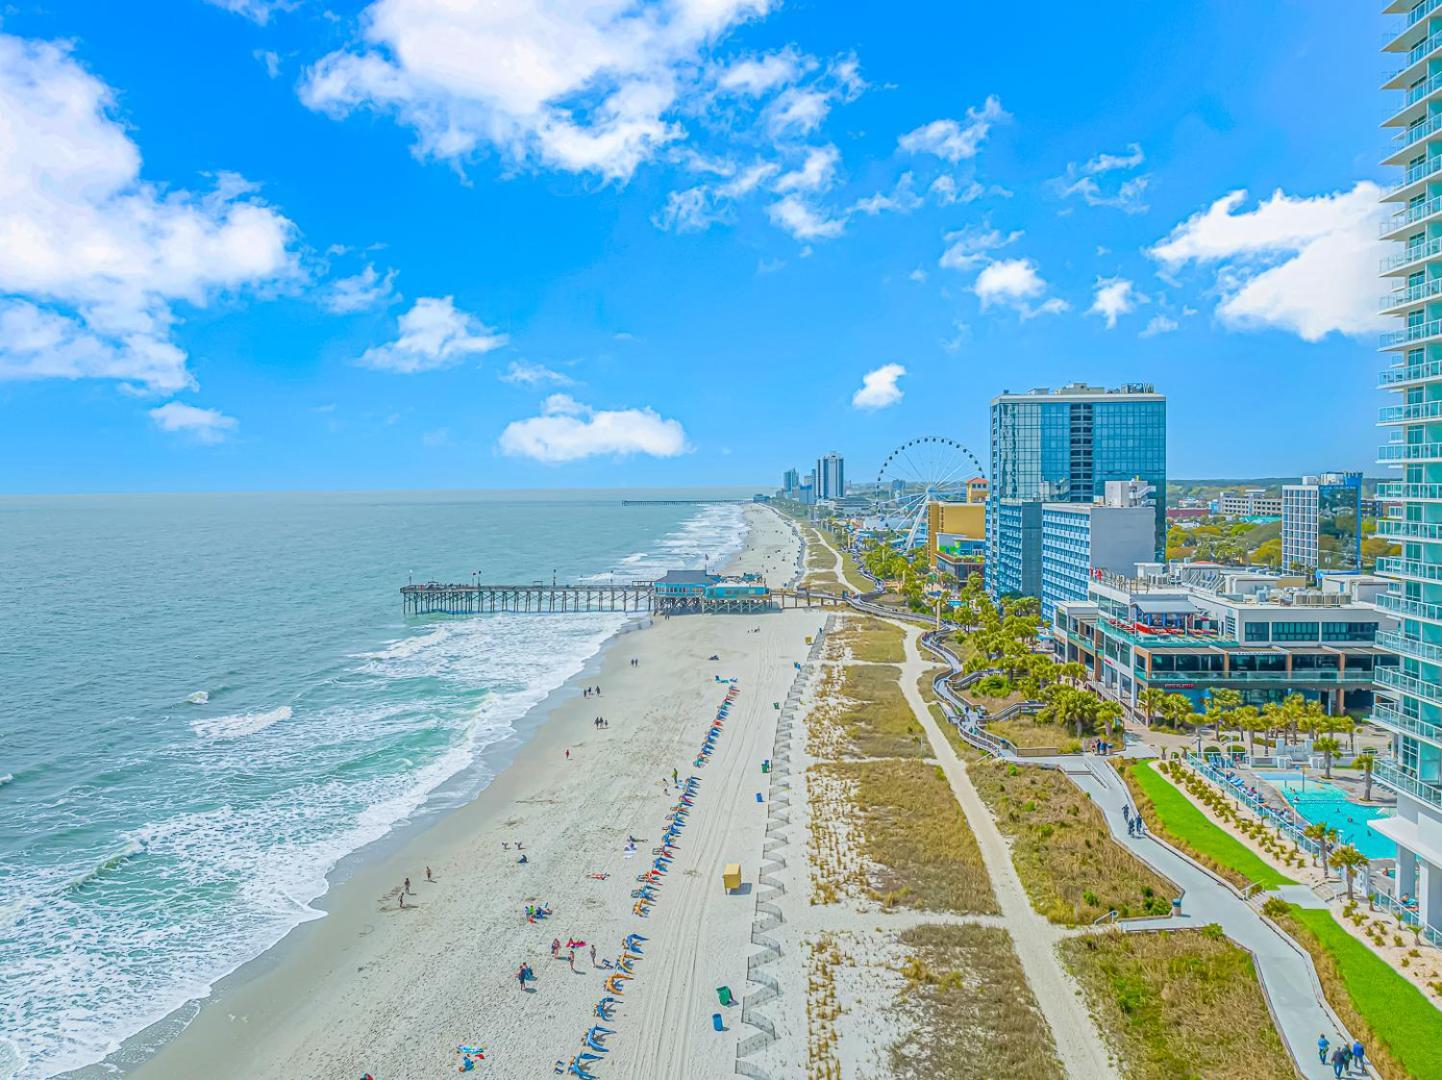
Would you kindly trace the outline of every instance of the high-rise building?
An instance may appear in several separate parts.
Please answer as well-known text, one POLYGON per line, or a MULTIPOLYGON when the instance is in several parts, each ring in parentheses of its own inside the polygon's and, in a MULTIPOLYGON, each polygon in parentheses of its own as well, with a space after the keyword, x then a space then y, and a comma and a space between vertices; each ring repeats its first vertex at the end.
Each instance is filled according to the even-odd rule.
POLYGON ((1099 571, 1127 575, 1135 574, 1138 563, 1150 562, 1154 557, 1154 514, 1153 493, 1148 485, 1131 481, 1108 481, 1103 501, 1092 503, 1042 503, 1040 524, 1041 538, 1041 612, 1044 622, 1051 623, 1058 602, 1086 600, 1089 583, 1099 571))
POLYGON ((1041 503, 1092 503, 1105 497, 1107 481, 1139 479, 1157 492, 1153 509, 1153 554, 1160 558, 1165 546, 1166 434, 1166 399, 1149 384, 1128 384, 1113 390, 1073 383, 1058 390, 1036 389, 1023 393, 1004 392, 991 402, 991 465, 988 496, 986 585, 993 598, 1014 593, 1033 596, 1041 595, 1041 503))
POLYGON ((784 471, 782 489, 784 497, 791 500, 795 500, 800 484, 800 476, 798 470, 793 467, 784 471))
POLYGON ((1282 567, 1288 571, 1361 572, 1361 473, 1349 472, 1304 476, 1300 484, 1282 486, 1282 567))
POLYGON ((1401 16, 1383 50, 1399 65, 1385 81, 1384 89, 1402 91, 1388 106, 1384 126, 1394 128, 1383 163, 1404 168, 1382 197, 1393 211, 1381 222, 1380 237, 1401 244, 1382 259, 1380 270, 1390 290, 1381 300, 1381 312, 1399 317, 1399 328, 1383 335, 1379 344, 1389 360, 1380 377, 1381 388, 1396 394, 1395 403, 1381 409, 1380 423, 1391 434, 1380 450, 1380 463, 1402 470, 1399 479, 1379 486, 1378 497, 1388 504, 1387 516, 1378 521, 1377 535, 1401 545, 1400 555, 1378 559, 1377 571, 1393 580, 1392 591, 1378 598, 1379 607, 1400 617, 1399 628, 1377 639, 1400 657, 1398 666, 1377 672, 1379 699, 1371 718, 1393 734, 1393 754, 1376 765, 1375 778, 1398 795, 1396 815, 1379 820, 1377 829, 1398 842, 1395 892, 1417 898, 1415 910, 1393 907, 1406 922, 1419 923, 1431 939, 1442 943, 1442 118, 1441 10, 1436 3, 1392 0, 1383 11, 1401 16))
POLYGON ((844 461, 840 454, 833 451, 817 460, 815 472, 816 500, 833 499, 840 499, 845 493, 844 461))

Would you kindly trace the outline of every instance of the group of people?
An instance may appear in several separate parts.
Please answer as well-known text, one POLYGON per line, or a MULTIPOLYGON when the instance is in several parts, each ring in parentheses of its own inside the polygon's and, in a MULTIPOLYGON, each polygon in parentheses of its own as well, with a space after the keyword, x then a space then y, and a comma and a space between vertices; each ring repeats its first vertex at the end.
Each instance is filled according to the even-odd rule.
POLYGON ((531 905, 529 904, 525 906, 525 915, 528 923, 534 924, 540 920, 548 917, 553 914, 553 910, 546 902, 539 905, 531 905))
MULTIPOLYGON (((403 910, 406 906, 405 899, 406 895, 414 895, 411 885, 411 879, 407 876, 397 891, 398 908, 403 910)), ((425 869, 426 879, 429 883, 434 881, 431 868, 428 865, 425 869)))
POLYGON ((1127 825, 1128 835, 1132 837, 1141 837, 1146 835, 1144 822, 1139 812, 1134 812, 1130 806, 1123 804, 1123 815, 1127 825))
POLYGON ((593 726, 597 729, 604 729, 610 726, 603 716, 596 716, 593 721, 593 726))
POLYGON ((1329 1051, 1330 1043, 1323 1033, 1318 1040, 1319 1061, 1323 1064, 1331 1064, 1336 1078, 1352 1072, 1354 1068, 1359 1072, 1365 1074, 1367 1070, 1365 1047, 1360 1040, 1356 1040, 1349 1045, 1345 1041, 1329 1051))
POLYGON ((592 687, 587 687, 583 688, 583 697, 588 698, 594 696, 600 697, 601 693, 601 689, 599 685, 592 687))

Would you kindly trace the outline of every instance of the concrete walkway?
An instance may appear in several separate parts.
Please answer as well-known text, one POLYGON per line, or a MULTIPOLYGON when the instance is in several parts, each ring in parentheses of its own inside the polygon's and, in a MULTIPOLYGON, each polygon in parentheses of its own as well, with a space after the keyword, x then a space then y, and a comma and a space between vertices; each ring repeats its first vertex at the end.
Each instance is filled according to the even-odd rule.
POLYGON ((1325 1033, 1333 1046, 1350 1037, 1325 1001, 1309 956, 1238 896, 1238 892, 1150 834, 1140 838, 1128 836, 1122 809, 1131 803, 1127 787, 1108 762, 1092 755, 1037 760, 1058 766, 1102 809, 1114 840, 1185 891, 1181 917, 1129 921, 1120 925, 1127 931, 1170 930, 1218 923, 1228 937, 1252 953, 1279 1032, 1304 1077, 1322 1080, 1333 1076, 1332 1068, 1319 1062, 1316 1047, 1318 1035, 1325 1033))
POLYGON ((932 749, 976 838, 1000 908, 1002 922, 1011 935, 1020 963, 1042 1014, 1051 1029, 1058 1057, 1067 1076, 1092 1080, 1111 1080, 1119 1076, 1104 1042, 1081 997, 1078 986, 1062 965, 1055 944, 1068 934, 1035 912, 1012 862, 1009 847, 967 775, 966 770, 917 689, 919 677, 931 667, 918 652, 916 626, 906 626, 906 661, 902 667, 901 689, 930 742, 932 749))

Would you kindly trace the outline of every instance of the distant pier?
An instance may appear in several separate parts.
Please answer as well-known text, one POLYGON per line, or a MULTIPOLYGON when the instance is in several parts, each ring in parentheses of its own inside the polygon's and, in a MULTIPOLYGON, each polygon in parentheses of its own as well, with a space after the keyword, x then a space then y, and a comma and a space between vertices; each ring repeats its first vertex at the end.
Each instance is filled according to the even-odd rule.
POLYGON ((841 596, 804 590, 768 590, 761 594, 733 595, 675 595, 658 592, 653 581, 608 584, 535 584, 529 585, 447 584, 433 582, 401 588, 405 616, 494 614, 498 613, 553 614, 596 612, 674 614, 691 613, 758 613, 788 608, 830 606, 844 602, 841 596))
POLYGON ((681 499, 622 499, 622 506, 665 505, 694 505, 717 504, 750 504, 753 500, 732 498, 696 499, 679 498, 681 499))

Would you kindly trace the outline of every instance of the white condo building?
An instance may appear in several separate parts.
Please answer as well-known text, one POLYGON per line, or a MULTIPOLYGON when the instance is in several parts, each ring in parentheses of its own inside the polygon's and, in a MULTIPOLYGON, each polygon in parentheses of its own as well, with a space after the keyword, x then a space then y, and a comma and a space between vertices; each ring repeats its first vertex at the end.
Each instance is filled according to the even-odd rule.
POLYGON ((1389 104, 1384 127, 1390 130, 1383 163, 1404 170, 1383 196, 1390 212, 1381 225, 1381 238, 1398 244, 1382 261, 1381 271, 1388 290, 1381 299, 1382 312, 1399 318, 1398 328, 1382 336, 1381 347, 1388 359, 1379 383, 1396 396, 1381 412, 1380 422, 1389 437, 1380 449, 1380 463, 1401 471, 1396 480, 1380 485, 1378 496, 1387 506, 1377 534, 1401 546, 1399 555, 1378 560, 1377 572, 1392 580, 1392 591, 1378 598, 1379 607, 1400 619, 1397 630, 1376 636, 1379 644, 1398 654, 1398 666, 1378 671, 1378 699, 1372 719, 1393 734, 1393 753, 1376 767, 1376 778, 1398 795, 1397 814, 1375 824, 1398 843, 1396 892, 1406 905, 1409 920, 1420 921, 1431 939, 1442 944, 1442 4, 1435 0, 1392 0, 1382 10, 1398 18, 1383 49, 1394 66, 1382 88, 1399 93, 1389 104))

